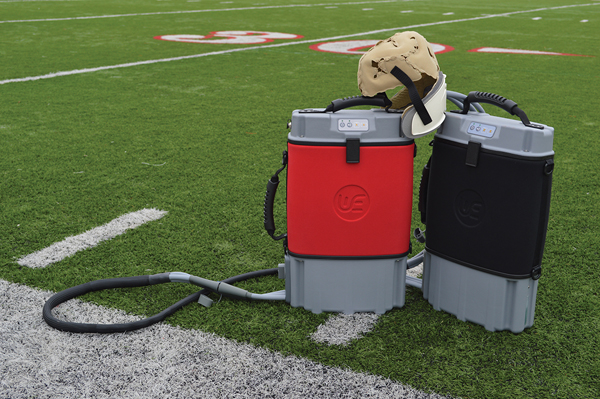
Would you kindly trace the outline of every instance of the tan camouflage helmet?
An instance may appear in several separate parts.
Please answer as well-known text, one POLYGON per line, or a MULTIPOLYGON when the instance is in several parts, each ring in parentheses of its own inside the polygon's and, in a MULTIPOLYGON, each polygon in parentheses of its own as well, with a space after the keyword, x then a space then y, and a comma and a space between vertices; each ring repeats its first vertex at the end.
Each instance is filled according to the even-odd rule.
MULTIPOLYGON (((413 31, 397 33, 385 40, 380 41, 360 58, 357 76, 359 89, 364 96, 372 97, 381 92, 403 85, 391 72, 394 67, 400 68, 414 83, 422 99, 424 95, 425 89, 434 85, 439 77, 440 69, 432 47, 422 35, 413 31)), ((406 86, 393 96, 391 109, 403 109, 411 104, 408 91, 406 86)))

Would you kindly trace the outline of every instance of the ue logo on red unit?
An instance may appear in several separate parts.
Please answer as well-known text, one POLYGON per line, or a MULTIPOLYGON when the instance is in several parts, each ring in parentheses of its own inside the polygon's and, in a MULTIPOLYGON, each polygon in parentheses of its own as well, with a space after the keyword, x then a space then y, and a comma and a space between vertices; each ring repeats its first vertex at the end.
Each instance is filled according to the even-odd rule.
POLYGON ((341 219, 348 221, 355 221, 361 219, 368 213, 370 205, 370 200, 368 194, 362 187, 354 185, 349 185, 340 189, 336 194, 333 201, 333 206, 336 213, 341 219))

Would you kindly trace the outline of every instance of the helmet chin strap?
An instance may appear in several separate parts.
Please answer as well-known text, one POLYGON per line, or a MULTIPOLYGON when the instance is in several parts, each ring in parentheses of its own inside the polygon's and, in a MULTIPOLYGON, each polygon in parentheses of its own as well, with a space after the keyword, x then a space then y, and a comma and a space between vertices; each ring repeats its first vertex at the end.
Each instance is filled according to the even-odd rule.
POLYGON ((391 72, 391 74, 399 80, 407 89, 409 93, 410 98, 416 111, 424 125, 427 125, 433 121, 423 102, 421 98, 415 85, 410 77, 399 68, 395 65, 391 72))

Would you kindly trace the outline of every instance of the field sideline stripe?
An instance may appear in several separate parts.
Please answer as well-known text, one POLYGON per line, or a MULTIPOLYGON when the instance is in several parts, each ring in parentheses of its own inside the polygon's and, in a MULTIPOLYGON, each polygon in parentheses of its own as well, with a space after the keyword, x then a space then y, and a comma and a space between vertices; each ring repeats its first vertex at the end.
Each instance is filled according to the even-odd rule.
POLYGON ((0 84, 24 82, 87 73, 95 72, 120 68, 183 60, 205 57, 215 55, 219 55, 251 50, 273 48, 338 40, 349 38, 409 29, 413 29, 423 27, 449 24, 453 23, 474 21, 542 11, 587 6, 593 6, 600 5, 600 3, 589 3, 583 4, 548 7, 497 14, 487 15, 476 17, 411 25, 370 31, 346 35, 315 39, 289 42, 266 45, 238 48, 227 50, 204 53, 192 55, 127 63, 114 65, 65 71, 30 77, 1 80, 0 84))
POLYGON ((11 3, 30 2, 58 2, 77 1, 85 1, 83 0, 0 0, 0 3, 11 3))
MULTIPOLYGON (((48 326, 41 317, 43 305, 54 293, 0 280, 0 338, 0 370, 3 398, 43 397, 70 398, 100 397, 161 399, 166 397, 247 398, 269 397, 278 399, 291 398, 338 399, 352 397, 419 399, 447 399, 448 397, 429 392, 424 392, 381 376, 353 371, 347 368, 328 366, 294 355, 288 355, 221 337, 215 334, 160 323, 144 329, 121 334, 74 334, 61 332, 48 326)), ((75 299, 60 305, 52 311, 61 319, 83 323, 123 323, 138 319, 121 311, 100 306, 75 299)), ((204 309, 197 306, 197 313, 204 309)))
POLYGON ((236 11, 271 9, 286 8, 311 7, 331 6, 350 5, 372 4, 381 3, 389 3, 398 1, 396 0, 375 0, 373 1, 363 1, 357 2, 335 3, 307 4, 276 5, 270 6, 245 7, 217 9, 193 10, 168 11, 160 12, 137 13, 93 16, 70 17, 60 18, 37 19, 23 20, 12 20, 0 21, 0 23, 43 22, 58 21, 95 19, 124 17, 178 14, 200 13, 213 12, 236 11))
POLYGON ((68 237, 62 241, 55 243, 41 250, 25 256, 19 259, 17 263, 22 266, 26 266, 32 268, 42 268, 54 263, 58 262, 82 250, 96 246, 103 241, 109 240, 119 235, 124 234, 127 230, 136 228, 148 222, 162 218, 168 212, 155 209, 142 209, 142 210, 126 214, 119 217, 104 225, 100 226, 78 235, 74 236, 68 237))

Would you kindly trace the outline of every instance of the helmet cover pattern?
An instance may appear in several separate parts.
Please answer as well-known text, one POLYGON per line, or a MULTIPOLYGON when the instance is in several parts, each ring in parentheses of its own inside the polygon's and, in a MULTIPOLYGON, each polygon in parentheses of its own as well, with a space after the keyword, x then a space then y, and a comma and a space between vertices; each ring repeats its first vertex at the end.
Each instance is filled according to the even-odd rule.
MULTIPOLYGON (((359 62, 357 77, 359 89, 364 96, 372 97, 381 92, 395 88, 401 85, 400 81, 390 73, 395 66, 402 70, 414 83, 422 99, 426 95, 426 90, 434 85, 438 79, 440 69, 432 47, 422 35, 413 31, 397 33, 385 40, 380 41, 363 55, 359 62)), ((404 87, 392 97, 392 104, 391 109, 403 109, 411 104, 408 90, 404 87)))

